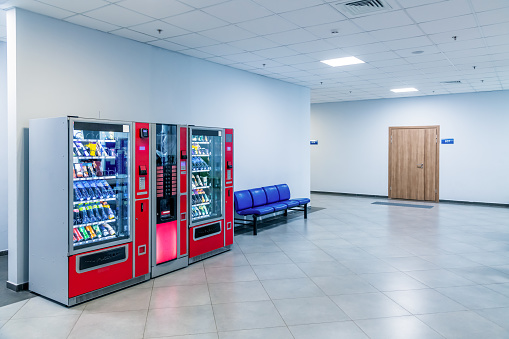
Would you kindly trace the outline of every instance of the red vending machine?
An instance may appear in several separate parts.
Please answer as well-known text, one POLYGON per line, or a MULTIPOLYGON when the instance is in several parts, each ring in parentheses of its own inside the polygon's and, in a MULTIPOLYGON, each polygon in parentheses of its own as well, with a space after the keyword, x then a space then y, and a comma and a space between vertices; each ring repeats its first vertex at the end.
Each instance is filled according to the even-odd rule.
POLYGON ((233 212, 234 208, 233 203, 233 130, 202 127, 189 127, 189 149, 191 158, 189 162, 189 204, 191 208, 189 222, 189 264, 230 249, 233 242, 233 212))
POLYGON ((148 126, 124 122, 63 117, 58 118, 29 120, 29 290, 68 306, 74 305, 111 292, 149 279, 149 218, 148 210, 149 184, 147 179, 149 162, 148 126))
POLYGON ((152 155, 151 161, 152 175, 151 239, 152 243, 151 265, 151 276, 154 277, 188 266, 188 250, 187 227, 188 214, 187 207, 187 149, 188 145, 187 138, 187 126, 164 124, 150 124, 150 131, 152 155))

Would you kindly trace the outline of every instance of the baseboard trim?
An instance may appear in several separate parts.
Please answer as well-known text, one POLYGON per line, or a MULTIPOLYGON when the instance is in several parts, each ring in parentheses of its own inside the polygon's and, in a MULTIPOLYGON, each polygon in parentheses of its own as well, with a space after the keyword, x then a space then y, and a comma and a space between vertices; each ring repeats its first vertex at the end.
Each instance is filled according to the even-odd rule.
POLYGON ((473 205, 489 207, 508 208, 509 208, 509 204, 496 203, 476 202, 464 201, 448 200, 444 200, 440 199, 439 201, 440 203, 453 204, 469 205, 473 205))
MULTIPOLYGON (((440 199, 439 201, 440 203, 453 204, 472 205, 490 207, 509 208, 509 204, 497 203, 475 202, 468 201, 446 200, 440 199)), ((334 192, 318 191, 311 191, 311 193, 331 195, 346 196, 356 197, 360 197, 379 198, 388 199, 388 196, 380 195, 359 194, 351 193, 334 192)))
POLYGON ((0 256, 3 256, 8 255, 8 250, 1 250, 0 252, 0 256))
POLYGON ((15 284, 11 282, 7 281, 6 283, 6 287, 9 289, 14 291, 17 292, 24 290, 28 290, 28 282, 20 284, 15 284))
POLYGON ((311 193, 323 194, 332 195, 346 196, 357 197, 361 197, 380 198, 388 198, 388 196, 380 195, 361 194, 351 193, 334 192, 318 191, 311 191, 311 193))

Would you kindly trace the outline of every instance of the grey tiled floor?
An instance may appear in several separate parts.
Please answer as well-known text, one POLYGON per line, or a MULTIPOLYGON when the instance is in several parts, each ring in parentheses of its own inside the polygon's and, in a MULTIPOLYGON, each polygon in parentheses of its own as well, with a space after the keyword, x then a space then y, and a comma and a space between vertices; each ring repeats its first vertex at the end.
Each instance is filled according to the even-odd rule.
POLYGON ((374 199, 312 194, 312 205, 325 208, 309 214, 307 222, 300 216, 276 227, 262 227, 256 237, 248 233, 237 235, 233 250, 145 283, 69 309, 38 297, 0 308, 0 338, 185 338, 189 339, 276 338, 349 338, 509 338, 509 209, 449 204, 434 204, 432 209, 371 205, 374 199))

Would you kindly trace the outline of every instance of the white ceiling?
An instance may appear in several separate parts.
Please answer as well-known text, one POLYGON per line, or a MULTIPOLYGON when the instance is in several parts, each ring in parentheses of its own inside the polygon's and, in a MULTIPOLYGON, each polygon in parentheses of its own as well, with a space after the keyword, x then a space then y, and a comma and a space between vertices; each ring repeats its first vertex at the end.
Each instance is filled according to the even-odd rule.
MULTIPOLYGON (((354 17, 340 9, 338 3, 349 2, 344 0, 87 0, 0 0, 0 10, 15 6, 52 17, 181 53, 311 88, 312 103, 500 90, 509 90, 509 0, 385 0, 393 9, 371 14, 354 17), (334 68, 318 62, 321 60, 354 55, 367 63, 334 68), (415 93, 393 94, 390 88, 415 87, 420 91, 415 93), (461 81, 461 84, 442 84, 446 81, 461 81)), ((6 41, 5 14, 0 15, 0 40, 6 41)))

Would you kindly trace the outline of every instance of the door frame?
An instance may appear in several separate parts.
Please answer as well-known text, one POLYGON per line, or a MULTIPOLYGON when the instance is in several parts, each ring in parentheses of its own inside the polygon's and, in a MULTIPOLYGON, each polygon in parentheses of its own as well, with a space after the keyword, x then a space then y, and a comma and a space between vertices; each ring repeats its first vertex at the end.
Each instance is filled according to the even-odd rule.
POLYGON ((437 141, 440 140, 440 125, 432 125, 428 126, 399 126, 389 127, 388 142, 388 146, 389 150, 388 155, 389 155, 388 164, 388 198, 392 200, 391 191, 391 164, 392 159, 391 155, 391 142, 392 144, 391 136, 393 130, 402 129, 436 129, 437 134, 436 135, 436 154, 435 175, 436 191, 435 198, 434 202, 439 202, 439 158, 440 143, 437 141))

